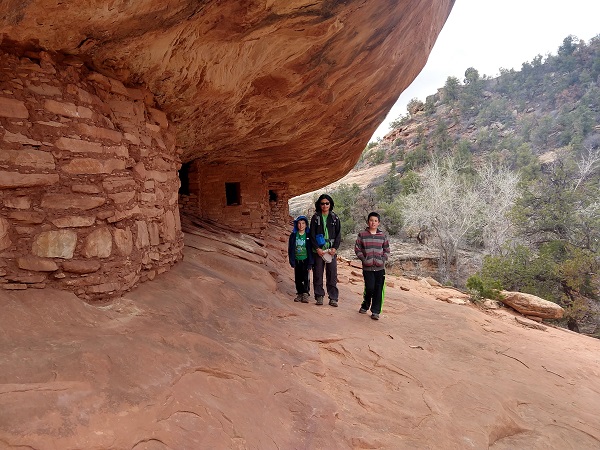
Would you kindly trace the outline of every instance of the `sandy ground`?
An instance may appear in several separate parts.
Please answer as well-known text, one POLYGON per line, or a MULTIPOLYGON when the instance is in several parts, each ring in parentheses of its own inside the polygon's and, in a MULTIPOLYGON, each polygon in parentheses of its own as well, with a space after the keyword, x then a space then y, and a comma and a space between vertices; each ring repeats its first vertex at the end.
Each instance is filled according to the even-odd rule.
POLYGON ((267 244, 244 237, 201 231, 186 235, 185 259, 171 270, 107 305, 90 305, 65 292, 32 289, 22 292, 0 291, 0 448, 5 449, 426 449, 600 449, 600 341, 548 326, 537 329, 518 323, 508 310, 484 311, 466 302, 457 290, 433 288, 425 282, 389 276, 384 308, 380 322, 358 313, 362 289, 359 269, 340 263, 340 308, 294 303, 293 274, 281 251, 284 243, 267 244))

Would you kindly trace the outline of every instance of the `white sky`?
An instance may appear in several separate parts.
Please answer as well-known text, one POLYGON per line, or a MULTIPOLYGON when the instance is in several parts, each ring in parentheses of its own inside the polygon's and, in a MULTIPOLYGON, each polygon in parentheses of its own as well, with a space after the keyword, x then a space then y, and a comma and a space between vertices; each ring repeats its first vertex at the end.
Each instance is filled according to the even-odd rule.
POLYGON ((406 114, 406 104, 414 97, 424 100, 444 85, 448 76, 455 76, 462 82, 465 70, 470 67, 477 69, 481 75, 497 76, 500 68, 520 70, 523 62, 529 62, 537 55, 556 54, 565 37, 572 35, 587 42, 600 33, 600 0, 461 0, 457 0, 438 38, 425 67, 412 84, 405 90, 371 139, 373 141, 390 131, 389 123, 406 114))

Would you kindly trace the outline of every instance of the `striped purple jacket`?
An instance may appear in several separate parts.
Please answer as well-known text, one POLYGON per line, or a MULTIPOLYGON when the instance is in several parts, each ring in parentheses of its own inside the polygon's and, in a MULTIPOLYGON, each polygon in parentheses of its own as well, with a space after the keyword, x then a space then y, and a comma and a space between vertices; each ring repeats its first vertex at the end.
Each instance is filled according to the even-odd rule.
POLYGON ((362 261, 363 270, 370 271, 377 271, 385 269, 385 263, 388 259, 390 254, 390 249, 388 239, 384 232, 378 229, 376 234, 371 234, 367 228, 359 233, 355 245, 355 254, 362 261))

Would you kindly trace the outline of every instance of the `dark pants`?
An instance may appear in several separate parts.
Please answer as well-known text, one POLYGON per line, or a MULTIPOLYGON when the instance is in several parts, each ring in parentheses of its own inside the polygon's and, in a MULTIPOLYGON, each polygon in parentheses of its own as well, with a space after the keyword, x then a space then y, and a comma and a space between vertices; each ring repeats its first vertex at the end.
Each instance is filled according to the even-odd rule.
POLYGON ((313 284, 315 297, 325 297, 325 292, 323 286, 323 277, 324 271, 326 276, 326 283, 327 293, 330 300, 338 301, 338 294, 339 296, 337 285, 337 259, 335 255, 333 255, 333 259, 331 263, 327 263, 319 256, 315 254, 315 261, 313 271, 313 284))
POLYGON ((294 269, 296 290, 297 294, 308 294, 310 291, 310 286, 308 264, 308 259, 303 260, 296 260, 294 269))
POLYGON ((367 271, 363 270, 363 275, 365 284, 364 297, 361 307, 366 310, 371 309, 372 313, 380 314, 383 304, 385 280, 385 270, 373 271, 367 271))

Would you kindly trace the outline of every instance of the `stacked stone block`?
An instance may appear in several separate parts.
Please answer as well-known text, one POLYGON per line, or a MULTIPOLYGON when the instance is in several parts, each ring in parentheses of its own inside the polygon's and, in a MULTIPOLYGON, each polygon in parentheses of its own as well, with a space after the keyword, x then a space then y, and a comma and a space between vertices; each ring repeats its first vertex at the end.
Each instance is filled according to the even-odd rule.
POLYGON ((191 163, 187 174, 188 178, 189 194, 179 194, 179 202, 181 210, 184 214, 221 223, 240 232, 263 238, 269 236, 269 225, 279 225, 289 222, 289 210, 288 205, 289 195, 287 182, 275 181, 269 181, 267 175, 254 167, 245 165, 211 164, 203 164, 201 160, 196 160, 191 163), (226 183, 240 184, 240 200, 238 204, 227 205, 226 183), (277 201, 270 201, 270 191, 276 193, 277 201))
POLYGON ((242 165, 205 165, 200 167, 199 173, 199 187, 200 193, 199 198, 202 217, 225 224, 229 227, 254 236, 262 236, 267 227, 268 215, 268 195, 267 186, 261 173, 242 165), (238 204, 228 205, 226 195, 225 183, 239 183, 240 189, 240 200, 238 204))
POLYGON ((276 200, 270 200, 269 203, 270 210, 269 223, 277 225, 285 224, 289 222, 289 208, 288 203, 290 198, 288 190, 288 183, 284 182, 271 182, 268 186, 269 192, 273 192, 276 196, 276 200))
POLYGON ((166 270, 182 257, 183 238, 179 219, 177 170, 180 164, 174 137, 165 114, 156 107, 148 90, 129 88, 118 81, 87 70, 79 64, 59 64, 43 53, 33 54, 28 58, 0 53, 0 286, 5 289, 20 289, 52 287, 71 290, 84 299, 101 299, 118 295, 166 270))

